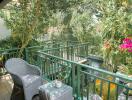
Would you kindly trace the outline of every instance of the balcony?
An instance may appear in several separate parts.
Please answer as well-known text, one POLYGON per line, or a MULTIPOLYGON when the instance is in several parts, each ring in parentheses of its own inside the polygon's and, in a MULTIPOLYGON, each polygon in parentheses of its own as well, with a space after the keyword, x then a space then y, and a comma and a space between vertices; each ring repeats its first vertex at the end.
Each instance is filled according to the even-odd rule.
MULTIPOLYGON (((73 96, 75 100, 93 100, 89 98, 94 95, 97 95, 104 100, 120 100, 121 96, 123 95, 124 100, 130 100, 129 95, 129 91, 132 91, 132 89, 125 85, 127 84, 125 83, 130 83, 132 82, 132 78, 129 77, 125 75, 120 74, 120 75, 109 71, 106 66, 105 68, 101 65, 97 67, 98 66, 95 66, 91 65, 91 61, 87 58, 92 54, 94 57, 98 56, 96 55, 101 56, 99 52, 96 52, 97 46, 93 46, 89 43, 83 43, 68 41, 64 43, 65 42, 55 41, 50 41, 41 46, 37 46, 25 48, 23 53, 21 57, 31 64, 38 66, 41 70, 43 79, 44 81, 49 82, 56 79, 60 80, 64 83, 72 87, 73 89, 73 96)), ((5 61, 10 58, 14 57, 18 57, 19 48, 15 48, 15 49, 1 51, 0 55, 3 57, 5 61)), ((9 79, 4 78, 6 79, 3 78, 7 76, 7 75, 2 78, 7 81, 6 83, 10 83, 10 85, 4 85, 9 86, 8 89, 13 85, 13 84, 10 77, 9 79)), ((11 92, 11 88, 7 94, 9 96, 11 92)), ((7 88, 3 89, 7 92, 7 88)), ((0 86, 0 87, 4 87, 2 86, 0 86)))

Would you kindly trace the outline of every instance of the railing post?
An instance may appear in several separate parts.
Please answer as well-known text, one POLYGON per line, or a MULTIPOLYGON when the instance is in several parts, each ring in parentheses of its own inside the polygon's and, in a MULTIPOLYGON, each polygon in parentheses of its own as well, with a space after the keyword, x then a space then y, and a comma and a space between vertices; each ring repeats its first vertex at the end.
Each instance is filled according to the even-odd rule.
POLYGON ((81 77, 80 70, 80 66, 77 65, 77 96, 78 100, 79 100, 80 96, 80 75, 81 77))
POLYGON ((71 67, 72 67, 72 81, 73 93, 75 93, 75 65, 73 63, 71 67))
POLYGON ((67 54, 67 58, 69 61, 69 47, 66 47, 67 54))
POLYGON ((71 59, 69 60, 73 60, 74 59, 73 55, 74 56, 73 46, 71 46, 71 56, 70 54, 71 58, 70 56, 71 59))
POLYGON ((85 49, 86 55, 84 56, 88 56, 88 44, 85 45, 85 49))
POLYGON ((24 48, 24 61, 25 59, 28 63, 29 60, 28 55, 28 49, 26 48, 24 48))

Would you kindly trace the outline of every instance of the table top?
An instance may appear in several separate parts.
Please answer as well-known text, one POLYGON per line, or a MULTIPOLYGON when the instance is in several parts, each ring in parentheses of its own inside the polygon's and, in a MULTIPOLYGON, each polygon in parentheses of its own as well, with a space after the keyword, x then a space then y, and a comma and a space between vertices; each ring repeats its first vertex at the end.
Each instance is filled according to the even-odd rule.
POLYGON ((63 83, 62 82, 62 86, 60 87, 56 87, 55 85, 55 81, 53 81, 48 83, 47 83, 39 87, 39 91, 44 92, 46 94, 50 95, 51 96, 55 96, 59 97, 59 96, 63 95, 68 92, 72 92, 72 87, 69 86, 63 83))

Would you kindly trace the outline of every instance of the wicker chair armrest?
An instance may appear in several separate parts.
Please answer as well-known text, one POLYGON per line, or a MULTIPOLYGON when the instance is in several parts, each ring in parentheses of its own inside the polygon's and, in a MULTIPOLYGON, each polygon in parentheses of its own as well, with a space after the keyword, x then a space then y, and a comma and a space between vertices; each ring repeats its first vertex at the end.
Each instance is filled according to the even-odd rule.
POLYGON ((41 76, 42 74, 41 75, 41 70, 39 69, 40 68, 34 65, 28 64, 27 65, 29 72, 29 74, 33 74, 41 76))

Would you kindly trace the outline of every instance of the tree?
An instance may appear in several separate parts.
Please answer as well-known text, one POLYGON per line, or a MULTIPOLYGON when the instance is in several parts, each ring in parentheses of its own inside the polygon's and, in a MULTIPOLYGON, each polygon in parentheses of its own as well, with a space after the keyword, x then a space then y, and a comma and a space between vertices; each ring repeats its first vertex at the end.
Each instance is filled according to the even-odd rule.
POLYGON ((65 12, 72 6, 78 4, 80 0, 60 0, 25 0, 18 0, 14 2, 12 2, 6 6, 4 10, 3 9, 4 14, 3 16, 5 19, 9 28, 12 30, 12 36, 15 38, 19 39, 21 43, 20 43, 21 45, 20 46, 22 49, 26 47, 33 38, 36 37, 37 34, 45 33, 44 30, 48 28, 46 27, 50 27, 52 23, 53 15, 57 12, 65 12))
POLYGON ((128 0, 101 0, 95 1, 89 0, 85 0, 85 3, 78 6, 73 10, 73 13, 71 22, 71 26, 74 32, 74 36, 78 38, 78 40, 82 41, 97 40, 97 41, 93 44, 98 43, 99 46, 100 44, 101 56, 102 54, 105 61, 105 66, 108 66, 109 64, 113 67, 112 70, 117 70, 117 65, 118 67, 121 63, 126 65, 127 63, 127 59, 132 57, 128 56, 130 55, 123 54, 119 49, 119 46, 124 38, 132 35, 132 19, 131 6, 128 0), (93 15, 95 15, 97 19, 97 23, 96 24, 93 20, 93 15))

